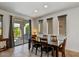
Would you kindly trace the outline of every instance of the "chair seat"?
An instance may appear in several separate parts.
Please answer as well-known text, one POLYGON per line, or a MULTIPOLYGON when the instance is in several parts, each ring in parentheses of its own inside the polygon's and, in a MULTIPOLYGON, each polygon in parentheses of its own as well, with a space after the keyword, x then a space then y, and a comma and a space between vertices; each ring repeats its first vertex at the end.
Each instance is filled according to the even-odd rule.
POLYGON ((44 47, 43 46, 42 51, 49 52, 53 49, 50 47, 44 47))
POLYGON ((33 47, 40 47, 42 45, 38 44, 34 44, 33 47))

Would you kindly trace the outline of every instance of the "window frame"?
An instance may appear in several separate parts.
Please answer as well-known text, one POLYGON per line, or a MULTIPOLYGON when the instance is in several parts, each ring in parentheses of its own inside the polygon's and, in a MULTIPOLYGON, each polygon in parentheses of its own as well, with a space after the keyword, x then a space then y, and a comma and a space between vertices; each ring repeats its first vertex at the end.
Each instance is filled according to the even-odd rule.
POLYGON ((3 37, 3 15, 0 14, 1 18, 1 29, 2 27, 1 35, 0 35, 2 39, 3 37))

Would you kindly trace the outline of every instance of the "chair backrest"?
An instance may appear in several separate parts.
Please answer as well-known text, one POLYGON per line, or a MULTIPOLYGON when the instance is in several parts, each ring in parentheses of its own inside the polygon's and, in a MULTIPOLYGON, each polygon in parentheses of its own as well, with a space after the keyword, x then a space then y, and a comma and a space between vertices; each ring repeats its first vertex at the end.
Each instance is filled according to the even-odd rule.
POLYGON ((43 35, 43 37, 47 38, 47 35, 43 35))
POLYGON ((54 42, 57 42, 57 36, 51 36, 51 40, 54 42))
POLYGON ((36 39, 37 35, 32 35, 32 41, 31 39, 32 43, 32 44, 36 44, 37 43, 36 39))
POLYGON ((36 39, 37 35, 32 35, 32 39, 36 39))
POLYGON ((41 47, 42 46, 48 47, 47 46, 48 41, 47 38, 40 38, 41 47))

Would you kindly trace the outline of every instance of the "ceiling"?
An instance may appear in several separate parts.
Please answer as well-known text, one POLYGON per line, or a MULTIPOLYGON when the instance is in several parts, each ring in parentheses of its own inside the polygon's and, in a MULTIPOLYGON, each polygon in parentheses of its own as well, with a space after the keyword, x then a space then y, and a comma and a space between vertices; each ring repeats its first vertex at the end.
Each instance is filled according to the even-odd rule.
POLYGON ((66 9, 79 6, 79 3, 77 2, 0 2, 0 9, 2 9, 12 13, 20 14, 32 17, 39 17, 47 14, 52 12, 56 12, 57 11, 66 9), (47 6, 48 4, 48 8, 44 8, 45 3, 47 6), (34 10, 36 9, 39 11, 35 13, 34 10))

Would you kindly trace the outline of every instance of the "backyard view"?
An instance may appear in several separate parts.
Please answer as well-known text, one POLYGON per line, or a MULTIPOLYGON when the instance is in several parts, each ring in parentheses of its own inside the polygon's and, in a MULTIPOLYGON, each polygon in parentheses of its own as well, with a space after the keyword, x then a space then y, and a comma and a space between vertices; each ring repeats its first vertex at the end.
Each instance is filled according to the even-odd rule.
POLYGON ((29 29, 30 31, 29 24, 28 22, 26 25, 25 23, 24 30, 24 34, 28 33, 29 35, 30 33, 29 29))
MULTIPOLYGON (((14 25, 14 38, 22 37, 21 36, 20 24, 16 23, 14 25)), ((30 31, 29 27, 29 23, 27 23, 26 25, 25 23, 24 30, 24 34, 28 33, 29 34, 30 33, 29 29, 30 31)), ((0 31, 1 33, 1 29, 0 31)))
POLYGON ((14 30, 13 28, 14 32, 14 38, 17 38, 21 36, 20 24, 16 23, 14 23, 14 30))
POLYGON ((24 31, 23 29, 24 33, 22 36, 22 30, 20 26, 22 24, 16 23, 14 23, 14 30, 13 28, 14 34, 14 39, 15 45, 24 44, 22 43, 27 43, 28 41, 30 31, 29 30, 29 23, 26 23, 24 26, 24 31))

